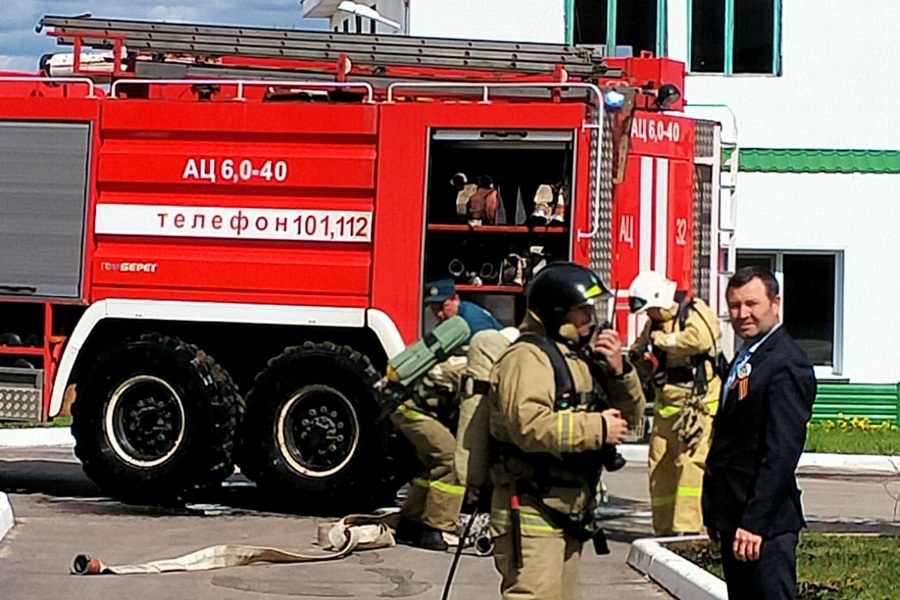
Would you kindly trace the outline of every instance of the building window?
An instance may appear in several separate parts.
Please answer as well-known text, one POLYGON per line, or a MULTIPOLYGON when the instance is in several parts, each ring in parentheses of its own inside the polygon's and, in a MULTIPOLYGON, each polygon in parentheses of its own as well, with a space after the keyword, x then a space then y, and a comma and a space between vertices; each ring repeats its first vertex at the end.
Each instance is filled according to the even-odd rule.
POLYGON ((342 25, 343 32, 348 33, 350 32, 350 23, 349 19, 344 19, 342 25))
POLYGON ((805 352, 820 376, 839 375, 842 371, 842 312, 843 254, 838 252, 738 252, 737 267, 756 265, 771 269, 779 281, 782 298, 782 320, 789 334, 805 352))
POLYGON ((769 74, 780 75, 781 69, 780 42, 781 0, 689 0, 689 62, 691 73, 748 74, 769 74))
POLYGON ((639 56, 644 50, 659 56, 667 55, 666 38, 666 0, 570 0, 567 4, 567 41, 576 45, 606 46, 606 54, 610 56, 639 56))

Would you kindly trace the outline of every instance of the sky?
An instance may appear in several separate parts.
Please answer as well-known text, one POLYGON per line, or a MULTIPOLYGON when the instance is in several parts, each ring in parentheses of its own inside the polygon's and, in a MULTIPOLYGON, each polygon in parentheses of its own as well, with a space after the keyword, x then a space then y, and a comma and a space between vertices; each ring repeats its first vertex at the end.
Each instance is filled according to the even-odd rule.
POLYGON ((35 33, 35 28, 43 16, 74 16, 89 13, 94 17, 141 20, 305 29, 327 29, 328 21, 320 19, 303 20, 299 0, 41 0, 0 0, 0 70, 36 72, 39 58, 44 54, 58 52, 71 52, 71 46, 60 47, 44 33, 35 33))

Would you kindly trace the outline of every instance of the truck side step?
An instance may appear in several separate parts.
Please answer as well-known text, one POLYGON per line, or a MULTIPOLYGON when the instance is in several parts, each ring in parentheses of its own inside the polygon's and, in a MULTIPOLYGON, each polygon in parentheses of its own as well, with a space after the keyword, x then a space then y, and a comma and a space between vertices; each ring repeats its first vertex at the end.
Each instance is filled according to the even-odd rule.
POLYGON ((38 421, 42 420, 44 369, 27 369, 7 367, 0 367, 0 420, 33 421, 38 421))

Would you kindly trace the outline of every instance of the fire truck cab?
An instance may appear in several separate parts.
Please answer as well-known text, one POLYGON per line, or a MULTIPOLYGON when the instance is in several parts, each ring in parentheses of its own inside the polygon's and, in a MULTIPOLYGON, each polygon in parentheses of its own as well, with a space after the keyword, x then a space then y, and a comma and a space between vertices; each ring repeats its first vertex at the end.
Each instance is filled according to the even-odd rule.
POLYGON ((391 496, 399 486, 404 458, 374 387, 389 359, 434 325, 422 302, 425 282, 452 277, 461 296, 487 306, 505 325, 516 325, 524 313, 524 286, 543 263, 569 259, 592 267, 621 294, 615 304, 615 322, 624 339, 633 339, 640 324, 627 313, 627 286, 641 269, 662 271, 684 290, 718 303, 719 278, 729 269, 729 230, 720 227, 720 126, 682 116, 683 64, 650 57, 603 59, 594 50, 556 46, 45 17, 40 26, 75 51, 72 60, 44 59, 39 75, 6 74, 0 85, 0 419, 46 420, 71 407, 75 451, 88 475, 108 494, 139 502, 179 500, 219 483, 239 466, 243 474, 299 507, 361 509, 391 496), (468 214, 466 199, 479 190, 496 198, 495 215, 468 214), (85 48, 106 52, 86 59, 85 48))

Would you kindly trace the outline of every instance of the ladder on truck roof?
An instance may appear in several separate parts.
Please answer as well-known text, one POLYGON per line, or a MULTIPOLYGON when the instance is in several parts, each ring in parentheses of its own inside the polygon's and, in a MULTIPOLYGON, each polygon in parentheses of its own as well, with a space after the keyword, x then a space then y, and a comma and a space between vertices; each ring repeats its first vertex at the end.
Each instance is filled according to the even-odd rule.
MULTIPOLYGON (((97 77, 179 78, 198 77, 305 79, 326 79, 342 81, 364 81, 381 88, 393 81, 417 79, 518 81, 578 80, 583 81, 621 77, 621 71, 606 66, 599 51, 562 45, 322 32, 282 29, 163 23, 78 17, 45 16, 37 29, 52 28, 47 34, 57 38, 58 45, 73 45, 77 57, 83 48, 113 49, 113 71, 93 71, 97 77)), ((75 73, 92 76, 92 69, 75 60, 75 73)))

